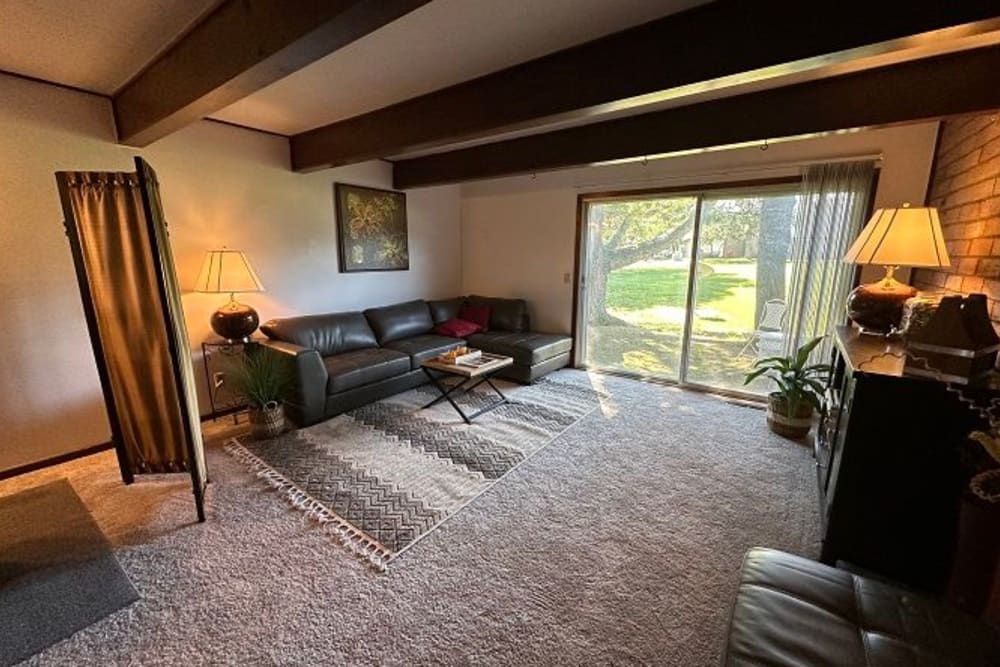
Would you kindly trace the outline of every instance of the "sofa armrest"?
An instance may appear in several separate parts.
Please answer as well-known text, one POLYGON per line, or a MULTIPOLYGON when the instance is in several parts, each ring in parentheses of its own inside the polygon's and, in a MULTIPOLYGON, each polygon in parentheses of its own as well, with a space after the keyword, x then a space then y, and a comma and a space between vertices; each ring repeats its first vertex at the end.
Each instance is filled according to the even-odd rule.
POLYGON ((291 385, 283 401, 290 419, 299 426, 305 426, 322 420, 325 410, 326 392, 328 373, 318 350, 282 341, 267 340, 261 342, 261 346, 270 353, 279 355, 289 365, 291 373, 291 385))

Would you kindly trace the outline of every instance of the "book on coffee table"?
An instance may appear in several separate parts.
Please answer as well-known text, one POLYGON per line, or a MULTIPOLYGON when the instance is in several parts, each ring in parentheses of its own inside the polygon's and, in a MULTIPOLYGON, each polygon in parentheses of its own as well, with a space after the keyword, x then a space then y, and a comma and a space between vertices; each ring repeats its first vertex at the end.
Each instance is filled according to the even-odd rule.
POLYGON ((513 364, 513 359, 508 356, 484 353, 477 360, 458 364, 443 361, 436 357, 423 362, 421 366, 427 369, 433 369, 455 375, 460 375, 468 377, 478 377, 485 374, 489 374, 513 364))
POLYGON ((482 353, 476 356, 467 359, 463 359, 457 362, 460 365, 478 368, 489 364, 495 361, 501 360, 507 358, 501 355, 495 355, 487 353, 482 353))

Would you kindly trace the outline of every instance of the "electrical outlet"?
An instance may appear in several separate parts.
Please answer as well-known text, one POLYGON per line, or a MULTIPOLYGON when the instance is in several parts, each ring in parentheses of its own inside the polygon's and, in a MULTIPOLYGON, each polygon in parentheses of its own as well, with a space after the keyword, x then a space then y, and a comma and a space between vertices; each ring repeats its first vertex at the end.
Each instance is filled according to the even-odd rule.
POLYGON ((564 284, 570 284, 571 282, 572 277, 571 273, 567 272, 563 274, 563 280, 564 284))

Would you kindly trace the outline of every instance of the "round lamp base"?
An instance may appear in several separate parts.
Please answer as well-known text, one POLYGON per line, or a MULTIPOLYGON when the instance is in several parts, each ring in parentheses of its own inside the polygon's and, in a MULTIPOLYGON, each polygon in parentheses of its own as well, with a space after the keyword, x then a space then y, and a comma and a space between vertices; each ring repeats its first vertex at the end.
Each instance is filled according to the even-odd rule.
POLYGON ((212 330, 221 337, 231 341, 245 340, 258 328, 259 320, 257 312, 249 306, 235 302, 231 302, 213 313, 210 321, 212 330))
POLYGON ((878 282, 860 285, 852 291, 847 300, 847 313, 849 318, 861 327, 863 331, 882 334, 889 334, 899 327, 905 301, 917 295, 917 290, 891 278, 887 278, 878 282))

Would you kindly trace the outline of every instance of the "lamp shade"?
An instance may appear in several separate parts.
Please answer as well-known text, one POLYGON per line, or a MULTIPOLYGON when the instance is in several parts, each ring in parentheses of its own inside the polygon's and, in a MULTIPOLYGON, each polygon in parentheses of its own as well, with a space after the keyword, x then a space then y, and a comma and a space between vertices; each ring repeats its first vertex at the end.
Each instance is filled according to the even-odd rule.
POLYGON ((206 254, 194 288, 196 292, 215 293, 261 292, 264 288, 257 277, 246 256, 242 251, 226 249, 210 250, 206 254))
POLYGON ((929 267, 946 267, 950 265, 950 259, 944 241, 937 209, 932 207, 912 207, 905 204, 899 208, 878 209, 845 255, 844 261, 857 264, 870 264, 890 266, 929 267))

